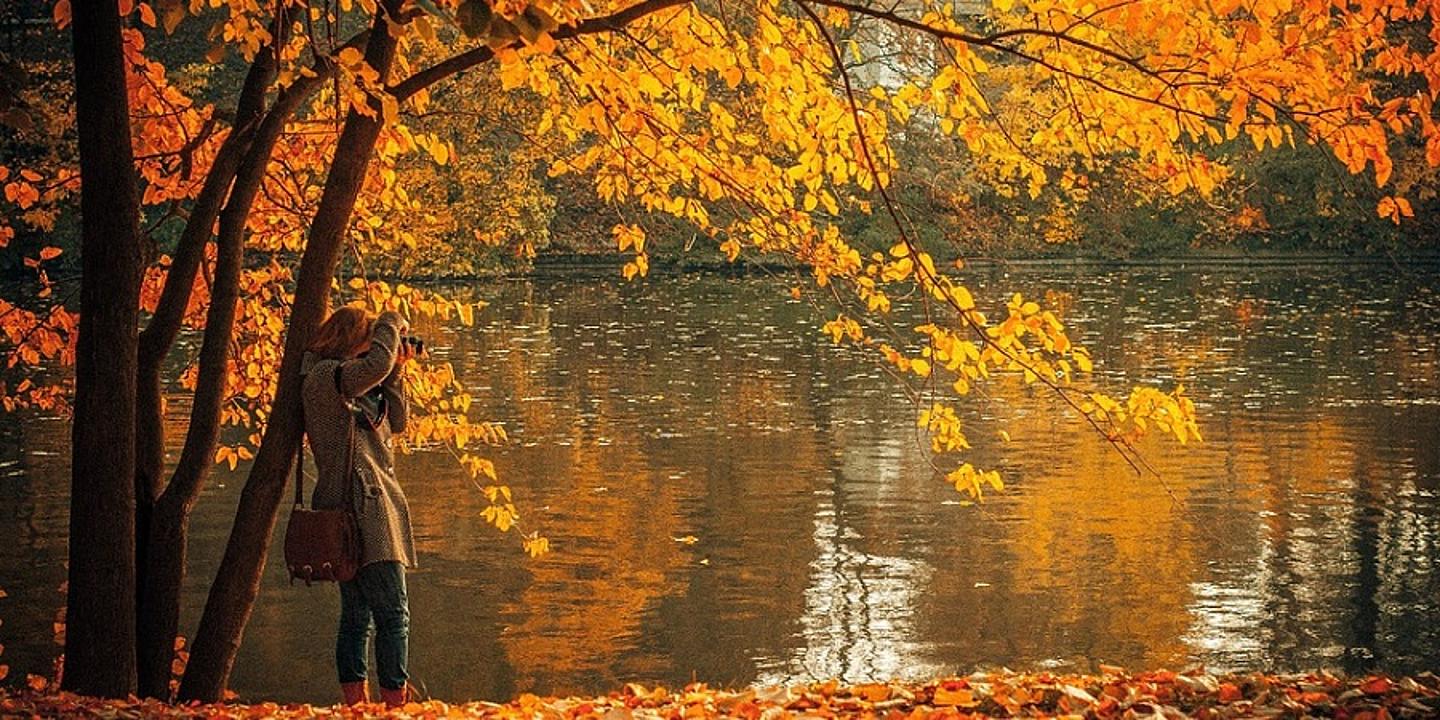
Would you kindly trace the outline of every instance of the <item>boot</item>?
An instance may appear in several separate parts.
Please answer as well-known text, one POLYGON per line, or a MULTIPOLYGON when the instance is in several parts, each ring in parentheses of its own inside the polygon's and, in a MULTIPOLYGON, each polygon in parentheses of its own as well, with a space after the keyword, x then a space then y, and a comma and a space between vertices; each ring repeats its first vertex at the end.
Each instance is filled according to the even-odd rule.
POLYGON ((401 688, 396 689, 380 688, 380 695, 382 700, 388 708, 395 708, 405 705, 409 700, 409 688, 408 683, 401 688))
POLYGON ((361 681, 341 683, 342 697, 344 705, 351 706, 369 702, 369 693, 367 681, 361 681))

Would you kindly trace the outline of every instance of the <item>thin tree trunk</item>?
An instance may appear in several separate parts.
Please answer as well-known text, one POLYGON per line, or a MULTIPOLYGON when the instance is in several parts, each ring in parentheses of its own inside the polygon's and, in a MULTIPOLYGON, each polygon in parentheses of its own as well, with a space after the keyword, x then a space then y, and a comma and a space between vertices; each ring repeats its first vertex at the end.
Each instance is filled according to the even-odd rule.
POLYGON ((158 499, 146 539, 149 547, 139 595, 138 650, 140 695, 167 699, 180 607, 180 591, 185 576, 189 518, 212 467, 229 371, 229 353, 236 319, 247 222, 277 142, 287 122, 301 103, 327 80, 334 70, 302 78, 280 95, 255 134, 220 218, 215 275, 199 360, 195 394, 184 446, 172 478, 158 499))
MULTIPOLYGON (((264 110, 265 93, 277 74, 274 53, 262 50, 253 61, 245 79, 237 105, 233 128, 217 152, 178 241, 155 312, 140 335, 138 355, 137 466, 137 503, 139 514, 144 516, 163 490, 164 448, 162 394, 160 377, 162 366, 179 333, 198 270, 204 260, 205 248, 213 233, 215 222, 264 110)), ((144 537, 142 517, 139 535, 144 537)))
POLYGON ((65 689, 93 696, 123 697, 135 690, 135 427, 138 307, 142 257, 138 225, 139 201, 135 177, 120 21, 117 0, 91 0, 72 4, 76 113, 81 167, 82 257, 81 313, 76 361, 71 494, 65 689))
MULTIPOLYGON (((163 487, 164 457, 164 402, 161 375, 162 365, 177 335, 184 310, 222 201, 232 181, 244 143, 236 130, 224 141, 201 190, 175 253, 159 307, 141 336, 137 370, 135 512, 136 533, 138 676, 141 696, 160 697, 152 683, 155 676, 162 673, 167 686, 170 669, 169 660, 159 669, 149 665, 147 659, 156 657, 146 647, 158 641, 148 635, 148 610, 143 600, 149 585, 150 552, 157 544, 147 540, 152 534, 152 518, 163 487), (183 285, 182 293, 172 290, 183 285)), ((160 692, 168 692, 163 685, 160 692)))
POLYGON ((157 311, 140 337, 138 354, 136 436, 136 478, 137 526, 143 534, 150 508, 161 493, 164 467, 163 401, 160 373, 163 362, 177 335, 196 272, 202 260, 222 201, 234 176, 240 153, 237 136, 232 132, 218 152, 178 243, 157 311))
POLYGON ((162 482, 165 462, 164 405, 161 369, 180 331, 196 276, 222 206, 264 110, 265 93, 277 74, 273 52, 262 51, 253 61, 245 79, 237 105, 232 129, 217 151, 176 246, 156 310, 139 336, 136 415, 136 498, 137 670, 140 694, 147 697, 167 697, 174 637, 160 638, 150 634, 155 625, 145 598, 149 592, 150 549, 166 547, 147 540, 152 536, 151 520, 164 486, 162 482), (163 666, 154 665, 163 661, 154 646, 165 644, 163 666))
MULTIPOLYGON (((300 265, 273 409, 243 493, 222 563, 210 591, 179 696, 181 700, 217 701, 225 688, 258 591, 281 500, 303 429, 300 416, 300 362, 311 335, 324 318, 332 279, 339 260, 344 237, 383 123, 378 101, 372 103, 372 115, 349 111, 338 141, 327 180, 300 265)), ((387 28, 387 14, 396 14, 399 0, 387 0, 373 22, 364 60, 385 81, 395 58, 396 41, 387 28)))

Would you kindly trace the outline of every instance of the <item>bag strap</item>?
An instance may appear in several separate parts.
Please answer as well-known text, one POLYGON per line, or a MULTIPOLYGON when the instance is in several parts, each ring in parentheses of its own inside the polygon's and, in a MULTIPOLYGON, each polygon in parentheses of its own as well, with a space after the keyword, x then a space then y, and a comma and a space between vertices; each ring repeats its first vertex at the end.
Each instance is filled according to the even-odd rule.
POLYGON ((342 487, 342 503, 346 512, 356 514, 354 499, 355 470, 353 463, 353 458, 355 439, 355 429, 357 422, 351 409, 350 402, 343 392, 341 385, 341 374, 342 364, 337 363, 334 373, 334 381, 337 394, 346 402, 347 433, 344 483, 342 487))
MULTIPOLYGON (((304 459, 305 435, 303 428, 303 402, 301 407, 302 421, 302 434, 300 444, 296 454, 294 506, 304 507, 303 493, 304 477, 303 473, 304 459)), ((347 437, 345 471, 348 480, 353 471, 354 419, 347 406, 347 437)), ((342 501, 346 511, 353 512, 353 480, 344 483, 342 501)), ((343 363, 337 362, 332 376, 337 394, 344 402, 346 399, 342 390, 341 377, 343 363)))
MULTIPOLYGON (((306 435, 304 427, 304 406, 303 397, 300 404, 301 428, 301 434, 295 457, 294 508, 304 508, 303 494, 304 478, 303 472, 306 435)), ((302 374, 302 385, 304 379, 302 374)))
POLYGON ((304 478, 303 474, 305 437, 303 430, 303 414, 302 417, 302 434, 295 458, 295 479, 294 506, 298 508, 303 507, 303 492, 304 478))

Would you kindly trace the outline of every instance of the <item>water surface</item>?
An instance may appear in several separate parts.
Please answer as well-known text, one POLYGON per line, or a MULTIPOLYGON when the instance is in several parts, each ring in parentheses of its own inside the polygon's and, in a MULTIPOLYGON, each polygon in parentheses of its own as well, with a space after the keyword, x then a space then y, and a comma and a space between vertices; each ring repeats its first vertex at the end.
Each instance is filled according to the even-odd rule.
MULTIPOLYGON (((841 679, 921 678, 985 667, 1093 669, 1095 665, 1284 669, 1323 666, 1405 672, 1440 667, 1440 298, 1435 274, 1382 267, 1212 271, 1179 269, 986 271, 972 278, 979 297, 1001 298, 1013 290, 1048 298, 1097 359, 1098 381, 1116 392, 1137 381, 1185 382, 1203 414, 1201 446, 1146 443, 1145 454, 1163 479, 1142 478, 1042 393, 1002 380, 963 405, 975 463, 1002 470, 1010 487, 972 508, 934 475, 913 425, 915 412, 878 369, 832 348, 808 306, 769 279, 662 275, 628 286, 607 275, 498 282, 475 290, 493 304, 462 334, 426 330, 478 398, 473 414, 505 423, 513 443, 490 454, 515 491, 527 526, 548 534, 556 552, 533 562, 478 517, 485 503, 445 451, 402 456, 397 466, 409 493, 422 567, 411 574, 413 680, 441 699, 603 691, 629 680, 674 685, 697 678, 719 685, 841 679)), ((68 426, 62 420, 0 417, 0 583, 11 595, 0 603, 0 639, 15 676, 48 668, 65 551, 68 426)), ((243 696, 331 702, 334 588, 290 586, 273 560, 232 683, 243 696)), ((184 628, 192 632, 245 476, 218 471, 196 514, 184 628)))

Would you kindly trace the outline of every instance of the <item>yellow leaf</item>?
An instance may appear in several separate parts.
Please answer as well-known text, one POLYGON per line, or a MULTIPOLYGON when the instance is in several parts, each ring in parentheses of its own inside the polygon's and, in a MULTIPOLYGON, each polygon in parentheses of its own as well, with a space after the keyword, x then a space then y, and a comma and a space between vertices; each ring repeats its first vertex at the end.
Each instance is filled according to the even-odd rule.
POLYGON ((531 558, 536 558, 549 552, 549 543, 547 538, 532 533, 531 535, 526 536, 522 543, 523 549, 528 553, 531 558))
POLYGON ((965 311, 974 309, 975 305, 973 298, 970 292, 966 287, 957 285, 951 288, 951 294, 956 304, 960 310, 965 311))

